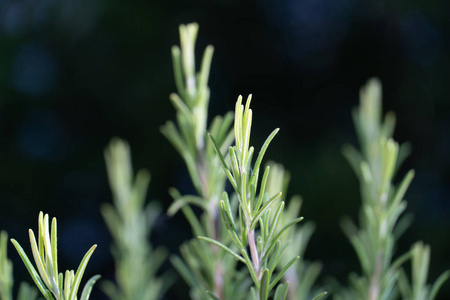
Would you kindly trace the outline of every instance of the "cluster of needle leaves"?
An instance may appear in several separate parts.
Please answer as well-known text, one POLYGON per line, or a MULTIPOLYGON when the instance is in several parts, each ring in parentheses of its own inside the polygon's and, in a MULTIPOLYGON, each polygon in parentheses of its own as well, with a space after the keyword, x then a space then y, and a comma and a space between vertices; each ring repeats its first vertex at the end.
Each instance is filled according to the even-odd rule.
POLYGON ((400 298, 410 300, 434 300, 441 285, 450 275, 449 271, 442 274, 431 287, 426 284, 430 254, 429 247, 420 242, 413 245, 411 251, 399 256, 394 261, 396 243, 401 235, 409 225, 410 219, 401 216, 407 205, 404 196, 414 176, 414 171, 409 171, 398 186, 393 185, 394 178, 401 164, 410 151, 407 144, 399 145, 392 137, 395 126, 395 114, 388 112, 383 122, 382 117, 381 84, 378 79, 371 79, 361 91, 361 104, 353 113, 354 124, 361 146, 361 152, 350 146, 344 147, 343 153, 349 161, 360 182, 361 188, 362 204, 359 223, 359 228, 348 218, 342 223, 343 228, 355 250, 362 268, 362 275, 350 274, 350 287, 335 295, 335 299, 340 300, 363 299, 374 300, 383 299, 392 300, 400 298), (402 265, 410 259, 412 260, 412 284, 410 284, 402 265))
MULTIPOLYGON (((204 52, 200 68, 197 73, 195 66, 195 46, 198 30, 198 24, 194 23, 179 26, 181 48, 177 46, 172 47, 173 66, 177 93, 170 94, 170 99, 176 111, 176 124, 169 120, 160 130, 172 144, 184 160, 197 195, 183 195, 175 188, 171 188, 169 192, 174 200, 168 211, 171 217, 180 210, 184 215, 190 224, 194 236, 206 236, 222 240, 227 246, 231 244, 226 228, 220 221, 219 200, 225 188, 226 178, 217 159, 213 146, 206 133, 211 131, 217 138, 218 147, 225 149, 229 147, 233 141, 233 133, 230 129, 233 119, 233 114, 229 113, 224 116, 217 116, 212 119, 211 124, 207 127, 210 92, 208 82, 213 51, 213 46, 207 46, 204 52), (198 207, 202 210, 200 215, 196 214, 192 206, 198 207)), ((222 299, 247 300, 248 290, 251 282, 243 271, 238 268, 236 260, 224 253, 215 245, 209 245, 197 239, 193 239, 180 246, 181 257, 175 255, 171 256, 171 262, 190 287, 190 298, 197 300, 207 300, 211 297, 222 299)))
MULTIPOLYGON (((280 236, 281 243, 284 245, 284 253, 280 259, 280 266, 286 265, 292 257, 300 256, 296 263, 290 268, 286 272, 283 277, 285 281, 289 283, 287 299, 296 300, 314 299, 318 295, 324 296, 326 294, 323 287, 316 286, 316 281, 321 271, 322 267, 320 262, 310 262, 305 259, 305 252, 310 239, 315 229, 315 225, 310 221, 303 221, 297 225, 289 227, 284 234, 280 236)), ((282 190, 282 194, 274 205, 278 204, 282 201, 288 203, 281 215, 280 226, 283 226, 299 216, 303 200, 299 195, 295 195, 286 201, 286 197, 290 179, 290 174, 281 164, 273 162, 269 162, 270 171, 265 188, 267 194, 272 195, 282 190)))
MULTIPOLYGON (((295 218, 283 226, 279 226, 285 204, 284 201, 277 203, 282 194, 281 192, 270 195, 265 192, 270 167, 265 168, 262 179, 259 178, 261 164, 265 153, 269 145, 279 130, 275 129, 267 138, 253 163, 254 147, 250 145, 250 138, 252 122, 252 112, 250 108, 251 98, 250 94, 244 108, 241 95, 236 102, 234 130, 235 136, 235 146, 230 146, 228 150, 228 157, 231 163, 227 163, 214 137, 210 135, 224 171, 236 194, 239 202, 238 217, 235 217, 227 193, 224 192, 220 205, 222 220, 226 225, 229 234, 237 251, 234 251, 219 241, 206 237, 198 237, 224 249, 235 258, 245 264, 252 278, 254 285, 251 289, 251 299, 267 300, 270 296, 274 299, 286 299, 288 292, 288 283, 279 283, 283 276, 292 265, 298 260, 299 256, 292 257, 285 265, 278 269, 278 265, 284 249, 281 243, 280 238, 285 231, 303 219, 302 217, 295 218)), ((324 295, 320 295, 314 299, 320 299, 324 295)))
POLYGON ((160 298, 171 280, 166 277, 159 279, 156 275, 167 255, 165 250, 161 248, 154 249, 149 241, 152 228, 160 212, 155 202, 146 203, 146 197, 151 175, 146 169, 139 170, 135 177, 133 172, 130 147, 128 143, 118 138, 113 138, 104 153, 107 168, 107 172, 113 198, 113 204, 106 203, 100 208, 106 224, 113 238, 114 243, 111 248, 116 267, 115 272, 116 284, 109 281, 103 282, 102 288, 111 300, 155 300, 160 298))
MULTIPOLYGON (((291 237, 301 237, 300 243, 283 239, 286 245, 281 249, 276 241, 281 235, 275 235, 277 226, 285 226, 286 236, 291 236, 288 232, 298 220, 299 206, 293 203, 291 213, 283 212, 284 202, 280 201, 282 197, 279 189, 269 202, 263 187, 256 201, 256 188, 258 180, 259 167, 262 163, 263 153, 252 169, 243 169, 249 176, 242 175, 235 167, 232 176, 221 170, 222 161, 217 158, 217 153, 225 152, 235 139, 234 155, 239 152, 239 158, 234 162, 244 164, 243 160, 250 162, 253 149, 248 146, 251 122, 251 110, 236 106, 242 116, 240 126, 245 119, 247 136, 238 133, 236 119, 234 131, 229 129, 233 119, 233 113, 214 117, 207 129, 209 95, 210 91, 207 85, 213 50, 212 46, 206 46, 199 72, 195 71, 195 43, 199 26, 195 23, 180 26, 181 47, 173 46, 172 53, 175 78, 178 93, 169 95, 176 112, 176 124, 170 120, 160 129, 184 159, 192 181, 198 195, 183 195, 173 187, 170 192, 174 200, 167 214, 172 215, 181 210, 190 224, 194 236, 200 236, 205 240, 212 241, 209 245, 194 238, 180 247, 181 257, 171 256, 172 263, 191 288, 190 295, 191 299, 248 299, 259 295, 264 299, 280 279, 296 281, 287 289, 288 285, 281 286, 276 298, 287 295, 289 299, 302 299, 310 295, 312 286, 320 270, 317 264, 310 266, 297 257, 305 248, 312 231, 310 226, 305 226, 304 230, 296 229, 291 237), (246 206, 239 205, 242 195, 234 192, 229 199, 224 192, 226 179, 233 178, 230 183, 245 187, 249 193, 255 187, 253 198, 245 201, 251 201, 253 206, 259 205, 262 213, 247 225, 254 228, 249 230, 243 225, 237 224, 246 240, 236 243, 235 235, 230 234, 230 221, 222 222, 221 217, 235 218, 239 213, 243 219, 245 212, 249 217, 248 208, 241 210, 246 206), (259 260, 254 268, 249 268, 251 276, 237 263, 242 262, 250 266, 249 261, 245 261, 245 254, 240 254, 240 250, 246 246, 248 232, 253 242, 255 232, 267 232, 260 240, 253 243, 247 256, 251 260, 259 260), (262 278, 264 285, 269 278, 273 277, 262 295, 259 288, 262 278), (257 249, 256 243, 262 244, 262 238, 271 243, 266 245, 267 249, 257 249), (280 255, 282 251, 293 253, 291 261, 285 261, 285 255, 280 255), (295 261, 299 261, 298 268, 288 273, 286 271, 295 261), (253 280, 258 288, 249 295, 250 284, 253 280), (200 207, 203 212, 200 216, 194 213, 192 206, 200 207), (264 266, 271 262, 270 273, 265 273, 264 266), (227 214, 224 216, 223 204, 227 205, 227 214), (214 137, 214 144, 206 133, 214 137), (251 251, 264 251, 269 253, 256 253, 251 251), (251 178, 254 180, 253 185, 247 181, 251 178), (273 278, 275 269, 280 272, 273 278), (277 254, 269 260, 272 252, 277 254), (227 251, 234 254, 238 255, 227 255, 227 251), (279 260, 285 268, 280 267, 279 260), (261 231, 261 223, 265 230, 261 231), (250 177, 251 172, 256 176, 250 177)), ((277 173, 269 177, 268 167, 263 182, 275 182, 274 176, 280 178, 277 173)), ((278 130, 274 130, 264 147, 264 151, 278 130)), ((277 184, 269 184, 273 188, 277 184)))
POLYGON ((80 298, 77 295, 85 269, 90 258, 97 246, 93 245, 84 256, 76 272, 73 270, 67 270, 64 274, 58 272, 57 251, 57 223, 56 218, 52 218, 51 229, 49 225, 49 216, 40 212, 38 219, 38 239, 36 240, 33 230, 29 229, 29 235, 31 247, 36 268, 33 265, 23 249, 17 241, 11 238, 11 241, 15 247, 29 272, 35 284, 46 300, 88 300, 93 286, 100 276, 96 275, 89 279, 85 285, 80 298))

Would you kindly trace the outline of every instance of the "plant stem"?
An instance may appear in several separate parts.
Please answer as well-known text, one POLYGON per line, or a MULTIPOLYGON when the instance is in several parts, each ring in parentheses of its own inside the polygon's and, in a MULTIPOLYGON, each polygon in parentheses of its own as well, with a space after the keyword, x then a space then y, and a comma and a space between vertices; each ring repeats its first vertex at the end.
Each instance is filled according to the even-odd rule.
MULTIPOLYGON (((261 271, 258 253, 255 238, 255 231, 251 229, 248 233, 248 239, 251 256, 254 268, 259 282, 261 279, 261 271)), ((246 226, 250 227, 250 223, 246 226)))
MULTIPOLYGON (((223 279, 225 275, 224 273, 223 266, 219 258, 219 247, 213 244, 209 244, 216 259, 215 260, 216 264, 214 268, 214 287, 213 285, 214 294, 220 299, 224 299, 223 283, 223 279)), ((210 201, 209 210, 209 218, 210 227, 212 230, 213 238, 217 240, 220 238, 219 225, 220 220, 219 215, 218 201, 216 197, 212 197, 209 201, 210 201)))
POLYGON ((204 148, 197 145, 197 170, 199 175, 201 187, 201 192, 202 196, 206 199, 210 198, 209 192, 210 194, 209 187, 209 177, 207 171, 206 172, 207 166, 206 168, 207 163, 205 157, 204 148))
POLYGON ((383 258, 383 256, 381 252, 377 254, 376 268, 371 278, 370 283, 368 299, 371 300, 377 300, 379 299, 380 291, 380 281, 383 258))

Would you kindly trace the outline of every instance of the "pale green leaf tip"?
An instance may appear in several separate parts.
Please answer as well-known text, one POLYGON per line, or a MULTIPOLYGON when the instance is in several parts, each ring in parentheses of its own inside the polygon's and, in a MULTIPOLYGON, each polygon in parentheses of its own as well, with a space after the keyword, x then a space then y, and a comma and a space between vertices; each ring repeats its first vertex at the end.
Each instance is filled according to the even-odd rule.
POLYGON ((175 54, 179 54, 180 50, 179 46, 175 45, 174 44, 171 48, 172 53, 176 52, 175 53, 175 54))

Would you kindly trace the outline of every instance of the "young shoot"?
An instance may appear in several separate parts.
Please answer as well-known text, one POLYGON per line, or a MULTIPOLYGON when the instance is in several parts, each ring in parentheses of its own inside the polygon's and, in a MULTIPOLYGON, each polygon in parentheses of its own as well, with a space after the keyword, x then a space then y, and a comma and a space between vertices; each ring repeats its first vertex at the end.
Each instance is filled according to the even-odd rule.
MULTIPOLYGON (((389 111, 383 121, 382 114, 381 82, 377 79, 371 79, 361 90, 360 106, 353 111, 354 123, 361 147, 360 152, 351 146, 346 146, 343 151, 359 180, 361 187, 362 206, 360 216, 360 224, 359 228, 348 218, 342 223, 343 228, 355 250, 360 262, 362 270, 362 275, 357 277, 354 273, 350 278, 352 287, 335 297, 337 300, 366 299, 370 300, 389 299, 396 299, 400 289, 403 294, 408 296, 402 299, 424 300, 433 298, 421 297, 429 292, 425 286, 426 275, 428 271, 429 249, 421 244, 417 244, 408 252, 394 259, 396 243, 399 238, 408 225, 408 219, 401 217, 407 206, 404 196, 414 176, 414 171, 409 171, 398 186, 394 186, 394 177, 400 165, 409 153, 408 144, 400 145, 392 138, 395 126, 395 115, 389 111), (403 272, 401 268, 402 264, 412 257, 413 269, 412 277, 414 286, 412 293, 406 286, 406 280, 399 281, 403 272)), ((434 296, 442 283, 439 279, 439 283, 433 291, 434 296)))
POLYGON ((160 298, 169 282, 156 276, 167 255, 165 249, 152 247, 150 240, 151 231, 160 211, 153 202, 146 203, 147 190, 150 182, 150 172, 144 169, 139 170, 135 176, 133 171, 130 146, 127 142, 118 138, 113 138, 104 153, 108 177, 112 193, 112 204, 104 203, 101 208, 102 215, 114 241, 111 252, 115 262, 116 283, 109 281, 103 282, 102 288, 111 300, 155 300, 160 298))
POLYGON ((265 192, 270 167, 265 168, 261 182, 259 182, 260 167, 265 153, 270 143, 280 129, 277 128, 271 133, 261 148, 253 164, 254 147, 250 145, 250 138, 252 122, 252 112, 250 108, 251 96, 250 94, 244 108, 241 95, 237 100, 235 112, 234 132, 235 136, 235 145, 229 147, 228 153, 231 163, 227 163, 215 138, 210 135, 224 171, 234 189, 239 201, 239 221, 235 220, 228 195, 224 192, 220 205, 222 219, 226 226, 230 237, 237 251, 235 251, 221 242, 201 235, 199 238, 217 245, 232 255, 236 260, 240 261, 246 265, 253 280, 252 299, 265 300, 272 296, 276 299, 286 299, 288 287, 287 283, 278 284, 280 280, 289 268, 299 257, 293 257, 282 268, 277 268, 283 251, 280 238, 284 231, 303 219, 301 217, 295 218, 283 226, 279 226, 285 203, 277 200, 281 197, 281 192, 270 195, 265 192))
POLYGON ((29 272, 35 284, 46 300, 88 300, 93 286, 100 276, 96 275, 89 279, 85 285, 80 298, 77 295, 81 280, 90 258, 97 246, 93 245, 84 256, 76 272, 72 270, 68 270, 63 273, 58 273, 57 246, 57 223, 56 218, 52 218, 51 227, 49 225, 49 216, 40 212, 38 220, 38 237, 37 241, 34 232, 30 228, 29 233, 31 248, 36 266, 36 269, 31 262, 23 249, 15 239, 11 239, 12 242, 29 272))

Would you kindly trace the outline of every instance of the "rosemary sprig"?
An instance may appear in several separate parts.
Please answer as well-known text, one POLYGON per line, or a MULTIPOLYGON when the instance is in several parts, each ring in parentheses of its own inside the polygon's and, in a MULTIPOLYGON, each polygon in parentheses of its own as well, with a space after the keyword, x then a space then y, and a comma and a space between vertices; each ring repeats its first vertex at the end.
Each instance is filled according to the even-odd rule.
POLYGON ((283 266, 276 271, 283 251, 280 240, 281 235, 292 226, 301 221, 303 217, 298 217, 281 226, 279 221, 284 208, 284 201, 277 201, 283 193, 279 192, 271 196, 265 192, 270 167, 266 167, 259 189, 259 173, 262 160, 267 149, 279 129, 275 129, 267 138, 253 164, 254 147, 250 145, 250 140, 252 121, 252 112, 250 108, 251 94, 244 106, 240 95, 236 103, 234 129, 236 146, 230 146, 228 152, 231 162, 227 163, 215 138, 211 134, 210 136, 222 167, 237 195, 239 202, 239 219, 237 223, 230 209, 231 205, 228 197, 225 192, 221 201, 221 209, 222 221, 226 224, 229 235, 237 250, 236 252, 223 245, 220 241, 214 241, 208 238, 200 236, 199 238, 220 246, 238 260, 245 264, 253 280, 252 295, 253 299, 267 300, 272 293, 276 299, 285 299, 287 295, 288 282, 279 284, 280 280, 294 262, 298 261, 298 256, 293 257, 283 266))
MULTIPOLYGON (((172 55, 177 93, 170 94, 170 99, 176 111, 176 124, 169 120, 160 130, 172 144, 185 161, 192 182, 198 195, 181 195, 175 188, 171 188, 169 192, 174 200, 168 211, 169 216, 181 210, 190 224, 194 235, 202 235, 221 240, 225 245, 232 246, 225 229, 220 220, 219 200, 225 188, 226 179, 215 156, 215 152, 211 142, 206 135, 207 131, 212 132, 217 138, 217 146, 225 150, 233 141, 233 135, 230 129, 233 118, 232 113, 214 117, 208 129, 207 124, 209 99, 210 91, 208 85, 208 80, 213 51, 213 46, 206 46, 199 72, 195 71, 195 44, 199 25, 194 23, 186 25, 181 25, 179 29, 180 33, 181 48, 177 46, 172 46, 172 55), (191 206, 196 206, 202 208, 202 213, 199 218, 193 211, 191 206)), ((182 277, 191 288, 190 295, 192 299, 203 300, 219 298, 224 299, 242 300, 246 299, 249 282, 245 277, 245 273, 240 271, 236 267, 236 260, 223 254, 215 244, 209 245, 195 239, 181 245, 181 251, 182 259, 176 256, 172 256, 171 261, 182 277)))
MULTIPOLYGON (((11 239, 12 242, 29 272, 35 284, 46 300, 74 300, 78 299, 77 293, 80 286, 81 280, 90 258, 97 246, 93 245, 84 256, 76 272, 72 270, 68 270, 64 273, 58 273, 57 250, 57 223, 56 218, 52 218, 51 227, 49 225, 49 216, 40 212, 38 220, 38 239, 36 240, 33 230, 29 229, 30 242, 34 260, 37 270, 36 270, 23 249, 15 239, 11 239)), ((88 300, 93 286, 100 277, 98 274, 89 279, 85 285, 81 295, 80 300, 88 300)))
POLYGON ((343 150, 344 155, 349 161, 360 182, 361 187, 362 205, 360 216, 360 229, 348 218, 342 222, 343 228, 355 250, 361 265, 363 274, 359 276, 353 273, 350 277, 351 285, 350 289, 344 290, 335 296, 336 300, 361 299, 375 300, 382 299, 398 299, 399 290, 405 299, 433 299, 443 281, 450 275, 447 271, 437 281, 431 293, 425 284, 426 277, 428 270, 429 248, 420 243, 414 245, 410 251, 393 260, 397 240, 408 225, 408 219, 401 217, 407 206, 404 196, 414 176, 414 171, 408 171, 398 187, 393 184, 395 174, 402 162, 409 153, 409 146, 405 144, 400 146, 392 137, 395 125, 395 114, 388 112, 383 122, 382 118, 381 85, 378 79, 371 79, 361 91, 361 102, 359 108, 353 111, 353 118, 356 130, 361 146, 361 152, 350 146, 345 146, 343 150), (412 272, 413 286, 411 290, 401 267, 408 259, 412 259, 413 268, 412 272))
POLYGON ((171 281, 169 277, 164 280, 156 275, 167 256, 166 251, 161 248, 154 249, 149 241, 152 227, 160 212, 154 203, 146 204, 146 196, 151 174, 146 170, 140 170, 134 178, 129 144, 118 138, 113 138, 104 153, 107 168, 109 181, 113 197, 113 204, 105 203, 101 208, 102 215, 113 238, 114 243, 111 248, 116 268, 116 284, 108 281, 103 283, 102 288, 111 300, 155 300, 160 298, 171 281))

